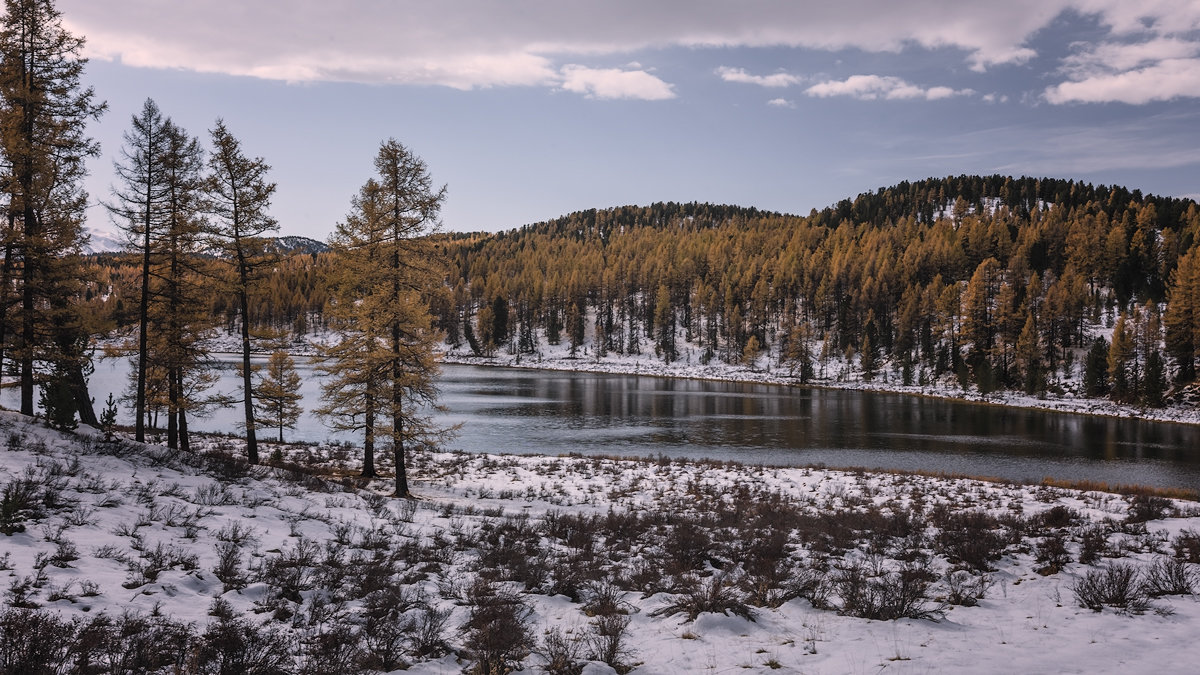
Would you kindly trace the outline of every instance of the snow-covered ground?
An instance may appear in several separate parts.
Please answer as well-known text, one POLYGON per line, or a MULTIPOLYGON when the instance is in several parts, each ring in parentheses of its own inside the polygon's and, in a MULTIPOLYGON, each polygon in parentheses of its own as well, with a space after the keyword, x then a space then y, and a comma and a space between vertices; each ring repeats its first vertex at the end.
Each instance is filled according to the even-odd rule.
MULTIPOLYGON (((1200 660, 1200 605, 1192 594, 1159 595, 1194 585, 1200 559, 1200 508, 1191 502, 922 476, 692 462, 421 453, 409 463, 417 500, 388 499, 389 480, 320 479, 278 468, 250 467, 227 458, 241 450, 231 439, 203 439, 197 455, 103 438, 92 430, 62 435, 16 414, 0 412, 0 486, 4 491, 0 540, 0 659, 40 644, 65 661, 67 646, 89 644, 96 661, 177 656, 182 671, 212 672, 236 658, 275 659, 283 672, 368 672, 410 665, 409 673, 454 673, 472 669, 487 655, 522 672, 566 671, 664 673, 771 671, 814 673, 1189 673, 1200 660), (29 616, 61 616, 57 634, 29 616), (129 647, 150 641, 153 654, 129 647)), ((263 454, 345 476, 359 466, 351 448, 266 445, 263 454)))

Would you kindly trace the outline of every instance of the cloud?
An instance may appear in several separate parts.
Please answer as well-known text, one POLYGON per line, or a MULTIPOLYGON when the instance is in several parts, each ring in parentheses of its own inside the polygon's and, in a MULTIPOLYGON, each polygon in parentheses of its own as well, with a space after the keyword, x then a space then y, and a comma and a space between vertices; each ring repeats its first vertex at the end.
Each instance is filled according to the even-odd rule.
MULTIPOLYGON (((646 60, 645 52, 673 48, 798 48, 836 52, 855 50, 873 54, 941 50, 977 72, 1031 61, 1036 55, 1031 40, 1059 17, 1085 17, 1101 26, 1097 37, 1077 47, 1060 68, 1061 82, 1051 82, 1043 97, 1054 102, 1104 100, 1142 101, 1194 94, 1188 74, 1200 30, 1200 2, 1189 0, 1024 0, 984 3, 937 0, 844 0, 836 3, 754 0, 697 3, 692 0, 580 0, 568 3, 557 0, 459 0, 435 3, 421 0, 291 0, 284 2, 213 0, 198 2, 58 0, 69 29, 88 37, 87 53, 94 58, 119 61, 136 67, 175 68, 298 82, 325 81, 449 86, 460 89, 519 86, 558 88, 602 98, 598 75, 564 70, 567 63, 597 69, 593 58, 626 55, 646 60), (596 81, 595 87, 578 82, 581 75, 596 81)), ((649 67, 625 67, 620 71, 644 75, 604 75, 622 82, 614 89, 650 92, 662 99, 669 84, 654 84, 649 67)), ((784 72, 758 76, 736 68, 722 68, 717 72, 728 81, 778 87, 801 84, 799 78, 784 72)), ((922 90, 921 96, 955 95, 950 91, 922 90)))
POLYGON ((559 86, 557 73, 562 64, 586 62, 586 56, 625 54, 672 47, 795 47, 835 51, 852 48, 875 53, 917 48, 961 50, 964 59, 975 69, 1023 61, 1033 54, 1024 42, 1076 0, 1008 0, 1003 3, 949 3, 944 0, 847 0, 837 3, 801 3, 788 0, 700 3, 689 0, 583 0, 567 3, 556 0, 458 0, 451 2, 356 0, 290 0, 286 3, 213 0, 197 2, 58 0, 69 28, 89 38, 87 54, 143 67, 174 68, 299 81, 438 84, 460 88, 519 85, 559 86))
POLYGON ((1165 101, 1180 98, 1200 98, 1200 59, 1165 59, 1147 67, 1109 74, 1100 74, 1051 86, 1045 92, 1045 99, 1053 104, 1117 102, 1132 104, 1143 104, 1155 101, 1165 101))
POLYGON ((796 107, 793 101, 782 98, 776 98, 768 101, 767 104, 768 106, 794 109, 796 107))
POLYGON ((1200 98, 1200 2, 1173 2, 1169 0, 1155 0, 1145 3, 1133 3, 1116 0, 1079 0, 1081 11, 1095 16, 1111 30, 1097 42, 1074 44, 1073 53, 1063 59, 1059 72, 1067 81, 1048 86, 1043 93, 1043 98, 1053 104, 1118 102, 1136 104, 1185 98, 1200 98))
POLYGON ((975 93, 970 89, 957 90, 942 86, 923 88, 896 77, 873 75, 855 75, 841 81, 833 80, 821 82, 806 89, 805 93, 812 97, 825 98, 840 96, 846 96, 862 100, 890 99, 888 100, 911 99, 938 100, 958 96, 967 96, 975 93))
POLYGON ((765 76, 751 75, 741 68, 719 67, 716 72, 724 81, 729 82, 755 84, 763 87, 772 88, 786 87, 798 84, 802 81, 800 77, 783 72, 765 76))
POLYGON ((1161 36, 1143 42, 1127 43, 1106 43, 1078 46, 1076 52, 1064 59, 1061 71, 1069 80, 1046 88, 1044 98, 1052 104, 1112 102, 1138 104, 1187 97, 1200 97, 1200 42, 1161 36))
POLYGON ((675 94, 671 85, 644 70, 597 69, 574 64, 563 67, 561 89, 571 92, 585 94, 588 98, 605 99, 663 100, 675 98, 675 94))

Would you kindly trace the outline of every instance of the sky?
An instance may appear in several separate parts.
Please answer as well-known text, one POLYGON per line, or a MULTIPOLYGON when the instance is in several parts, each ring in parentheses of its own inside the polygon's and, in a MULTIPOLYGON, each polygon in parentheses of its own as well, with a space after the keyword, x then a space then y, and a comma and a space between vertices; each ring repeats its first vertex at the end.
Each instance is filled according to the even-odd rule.
POLYGON ((264 158, 278 187, 271 209, 283 234, 325 239, 349 209, 351 198, 372 174, 379 143, 393 137, 425 161, 435 184, 447 186, 442 227, 455 231, 503 230, 585 209, 663 201, 724 203, 798 214, 905 180, 963 174, 1046 176, 1121 185, 1161 195, 1200 198, 1200 0, 908 0, 783 1, 779 0, 255 0, 57 0, 67 30, 87 38, 85 80, 110 107, 88 130, 102 145, 102 155, 91 163, 89 227, 98 231, 115 229, 101 203, 109 197, 123 135, 147 98, 203 142, 220 117, 250 155, 264 158))

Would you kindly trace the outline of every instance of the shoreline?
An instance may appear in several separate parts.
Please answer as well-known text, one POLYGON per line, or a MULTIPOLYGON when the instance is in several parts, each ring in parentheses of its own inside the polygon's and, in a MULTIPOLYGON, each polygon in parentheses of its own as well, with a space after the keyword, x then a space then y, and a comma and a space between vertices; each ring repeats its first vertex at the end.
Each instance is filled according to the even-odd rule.
POLYGON ((585 358, 554 358, 531 362, 510 357, 484 357, 452 352, 441 352, 439 361, 444 364, 567 372, 655 377, 721 382, 733 382, 801 388, 895 394, 997 407, 1036 410, 1044 412, 1140 421, 1200 426, 1200 408, 1191 409, 1175 404, 1147 414, 1146 410, 1105 400, 1074 397, 1044 398, 1013 392, 1005 392, 988 396, 925 385, 905 385, 857 381, 839 382, 828 379, 801 383, 793 377, 729 366, 689 366, 682 368, 660 363, 652 363, 650 368, 642 368, 642 361, 631 363, 612 360, 598 361, 585 358))

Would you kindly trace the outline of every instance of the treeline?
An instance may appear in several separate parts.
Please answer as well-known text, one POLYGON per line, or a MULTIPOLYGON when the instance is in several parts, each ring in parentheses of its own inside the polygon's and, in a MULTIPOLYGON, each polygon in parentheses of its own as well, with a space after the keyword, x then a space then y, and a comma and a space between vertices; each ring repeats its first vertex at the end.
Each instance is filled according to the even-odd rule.
POLYGON ((578 353, 587 345, 593 358, 650 351, 670 363, 692 349, 701 361, 758 364, 764 359, 792 369, 802 381, 816 376, 833 356, 845 357, 868 381, 888 371, 908 384, 954 377, 964 386, 1043 392, 1060 380, 1083 379, 1088 394, 1160 406, 1169 383, 1193 381, 1200 344, 1200 210, 1194 202, 1069 181, 966 176, 899 184, 803 217, 726 206, 669 203, 589 211, 495 235, 465 235, 442 240, 452 264, 446 291, 433 310, 452 347, 467 345, 478 354, 534 354, 542 337, 578 353))

